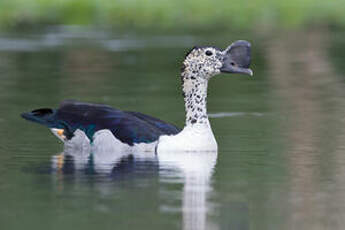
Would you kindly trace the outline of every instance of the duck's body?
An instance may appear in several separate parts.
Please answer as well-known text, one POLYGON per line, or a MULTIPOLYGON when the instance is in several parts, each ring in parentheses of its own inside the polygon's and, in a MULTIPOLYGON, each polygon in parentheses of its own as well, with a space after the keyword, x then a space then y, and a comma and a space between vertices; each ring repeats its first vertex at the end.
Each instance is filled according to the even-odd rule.
POLYGON ((88 149, 93 152, 98 149, 109 149, 101 152, 110 152, 114 149, 118 152, 126 152, 134 150, 141 151, 217 151, 217 145, 208 119, 206 105, 208 80, 215 75, 224 72, 251 74, 249 67, 250 57, 250 43, 243 41, 239 41, 229 46, 224 52, 212 47, 194 48, 188 53, 184 62, 181 75, 186 113, 186 123, 183 131, 171 124, 150 116, 137 112, 124 111, 104 105, 92 104, 73 101, 64 101, 58 109, 38 109, 31 112, 22 114, 23 118, 42 124, 50 128, 55 135, 64 142, 66 147, 75 146, 88 149))
POLYGON ((61 103, 60 107, 57 109, 40 109, 21 115, 26 119, 40 123, 54 130, 63 130, 63 137, 59 136, 65 141, 67 141, 74 137, 74 132, 78 129, 84 132, 92 143, 93 138, 96 133, 101 130, 108 130, 120 141, 130 146, 140 143, 150 143, 158 140, 159 136, 166 134, 168 135, 177 134, 180 130, 173 125, 147 115, 141 113, 135 112, 124 111, 110 107, 110 106, 72 101, 68 100, 61 103))
POLYGON ((171 136, 165 135, 160 137, 157 147, 157 152, 165 152, 172 151, 176 152, 185 151, 217 151, 218 147, 217 148, 217 143, 213 133, 210 127, 202 125, 197 124, 193 127, 185 127, 181 132, 176 135, 171 136))

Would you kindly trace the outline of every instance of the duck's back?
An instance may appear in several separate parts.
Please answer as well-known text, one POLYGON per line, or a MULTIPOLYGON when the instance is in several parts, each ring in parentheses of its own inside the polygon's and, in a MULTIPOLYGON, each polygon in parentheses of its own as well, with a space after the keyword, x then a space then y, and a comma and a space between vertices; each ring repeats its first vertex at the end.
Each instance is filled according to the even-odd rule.
POLYGON ((89 139, 92 140, 93 136, 97 131, 104 130, 109 130, 114 136, 114 137, 122 142, 132 146, 137 143, 150 143, 158 140, 161 135, 171 135, 179 133, 180 129, 173 125, 153 117, 141 113, 124 111, 110 107, 105 105, 93 104, 67 100, 67 101, 62 102, 58 109, 40 109, 27 113, 21 114, 25 119, 46 125, 50 128, 62 129, 66 132, 68 140, 73 137, 73 133, 78 129, 84 132, 89 139))

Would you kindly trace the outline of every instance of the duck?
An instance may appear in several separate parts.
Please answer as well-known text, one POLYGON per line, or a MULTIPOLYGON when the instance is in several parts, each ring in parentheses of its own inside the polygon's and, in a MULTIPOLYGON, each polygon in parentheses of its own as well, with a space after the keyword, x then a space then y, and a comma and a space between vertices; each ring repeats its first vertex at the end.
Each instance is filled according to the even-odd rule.
POLYGON ((223 50, 213 46, 195 46, 186 53, 181 70, 182 93, 184 100, 186 117, 184 127, 181 129, 170 123, 140 112, 126 111, 101 104, 95 104, 70 100, 63 101, 58 108, 41 108, 20 114, 24 119, 43 125, 49 128, 55 136, 63 142, 65 147, 84 148, 91 152, 109 150, 108 152, 115 150, 119 152, 140 151, 168 152, 187 151, 196 151, 217 152, 218 148, 207 114, 207 93, 208 83, 211 78, 222 73, 227 74, 240 74, 252 76, 254 72, 249 68, 251 60, 251 43, 242 39, 234 42, 223 50))

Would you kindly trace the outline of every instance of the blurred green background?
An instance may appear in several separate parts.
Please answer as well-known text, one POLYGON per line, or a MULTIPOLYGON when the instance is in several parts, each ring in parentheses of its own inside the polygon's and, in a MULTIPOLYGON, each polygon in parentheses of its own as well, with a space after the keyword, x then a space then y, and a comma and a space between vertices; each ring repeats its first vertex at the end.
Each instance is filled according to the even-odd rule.
POLYGON ((145 0, 141 1, 133 0, 0 0, 0 230, 119 229, 212 230, 235 229, 289 230, 293 229, 314 230, 324 229, 343 230, 345 217, 345 66, 345 0, 330 1, 312 0, 269 1, 221 0, 145 0), (211 45, 224 48, 239 38, 252 42, 252 60, 253 78, 233 75, 220 75, 211 80, 209 85, 208 112, 214 116, 209 118, 219 146, 217 163, 203 194, 198 184, 189 184, 176 172, 162 170, 157 166, 164 166, 164 161, 133 162, 129 159, 115 166, 113 175, 91 175, 84 169, 54 170, 54 156, 62 151, 62 144, 44 127, 20 119, 20 113, 42 107, 56 107, 64 98, 106 104, 125 110, 142 112, 183 127, 185 117, 180 78, 180 68, 186 51, 196 45, 211 45))
POLYGON ((345 0, 326 1, 322 0, 293 0, 285 1, 263 0, 173 0, 80 0, 0 0, 0 25, 2 29, 16 28, 22 26, 53 25, 59 24, 78 25, 94 25, 124 27, 136 27, 183 28, 187 27, 202 28, 213 26, 237 28, 278 27, 294 27, 298 26, 320 24, 345 26, 345 0))

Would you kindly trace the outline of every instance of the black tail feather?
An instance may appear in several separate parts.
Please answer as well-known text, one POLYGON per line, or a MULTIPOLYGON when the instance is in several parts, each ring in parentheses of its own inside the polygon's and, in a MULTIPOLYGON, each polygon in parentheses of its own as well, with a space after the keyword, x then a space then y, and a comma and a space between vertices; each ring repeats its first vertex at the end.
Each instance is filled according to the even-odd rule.
POLYGON ((40 108, 42 109, 37 109, 30 112, 22 113, 21 116, 25 119, 34 122, 39 123, 46 126, 50 127, 53 125, 54 121, 53 117, 55 114, 55 110, 48 108, 40 108))

